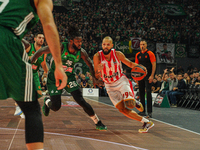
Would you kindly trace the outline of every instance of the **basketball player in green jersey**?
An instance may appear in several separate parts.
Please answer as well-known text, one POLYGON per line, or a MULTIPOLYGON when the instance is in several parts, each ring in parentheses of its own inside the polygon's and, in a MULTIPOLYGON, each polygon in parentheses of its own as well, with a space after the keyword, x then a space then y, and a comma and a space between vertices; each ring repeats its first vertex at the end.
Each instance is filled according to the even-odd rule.
MULTIPOLYGON (((67 85, 65 88, 66 91, 72 95, 75 100, 84 110, 90 117, 94 122, 96 125, 96 129, 99 130, 107 130, 107 128, 98 118, 90 104, 85 101, 79 88, 79 86, 75 78, 74 67, 75 63, 79 61, 81 57, 89 67, 95 84, 97 82, 94 73, 93 65, 91 60, 88 56, 86 52, 82 47, 81 49, 82 42, 82 38, 81 33, 80 33, 78 28, 73 26, 69 26, 68 31, 68 35, 70 38, 69 43, 67 42, 63 42, 61 48, 62 54, 61 54, 63 66, 65 72, 68 78, 67 85)), ((57 90, 55 84, 55 78, 53 73, 55 69, 54 61, 52 60, 51 68, 50 68, 47 80, 47 87, 50 94, 50 98, 46 97, 44 100, 44 104, 42 109, 45 116, 48 116, 49 114, 50 109, 54 111, 58 111, 61 107, 61 98, 62 90, 57 90)), ((48 47, 44 47, 36 52, 33 56, 31 60, 31 62, 32 62, 41 55, 49 52, 48 47)))
POLYGON ((46 39, 55 62, 56 69, 55 70, 55 78, 58 89, 62 89, 66 86, 67 78, 65 73, 62 67, 61 55, 59 37, 58 32, 54 21, 52 13, 53 5, 51 0, 19 0, 21 1, 13 0, 1 0, 0 3, 0 70, 0 101, 9 98, 13 98, 21 108, 25 115, 25 129, 26 145, 29 150, 43 150, 43 136, 44 136, 42 120, 41 117, 40 106, 37 100, 37 93, 33 83, 33 73, 31 64, 28 63, 29 59, 27 54, 21 41, 24 35, 37 23, 40 17, 43 28, 44 33, 47 38, 46 39))
MULTIPOLYGON (((42 93, 40 81, 38 72, 40 65, 41 65, 44 71, 43 76, 43 78, 47 78, 48 66, 47 68, 46 61, 46 54, 45 54, 41 56, 32 64, 33 74, 33 79, 35 86, 37 90, 38 96, 38 98, 42 97, 42 93)), ((44 35, 42 34, 37 33, 35 36, 34 41, 36 42, 29 44, 30 43, 23 39, 22 41, 25 46, 26 52, 28 53, 29 59, 30 59, 35 52, 41 48, 44 42, 44 35)), ((24 114, 23 113, 17 104, 18 103, 15 103, 16 109, 14 114, 15 116, 19 115, 23 118, 24 118, 24 114)))
MULTIPOLYGON (((42 92, 39 78, 38 72, 40 65, 41 65, 44 71, 43 76, 44 78, 47 77, 48 68, 46 64, 46 59, 47 55, 45 54, 41 56, 32 64, 32 65, 34 81, 37 89, 37 91, 39 95, 40 98, 42 96, 42 92)), ((35 52, 41 48, 44 42, 44 35, 42 34, 36 34, 34 39, 35 43, 30 44, 30 45, 26 50, 26 51, 28 54, 30 60, 32 56, 33 56, 35 52)))

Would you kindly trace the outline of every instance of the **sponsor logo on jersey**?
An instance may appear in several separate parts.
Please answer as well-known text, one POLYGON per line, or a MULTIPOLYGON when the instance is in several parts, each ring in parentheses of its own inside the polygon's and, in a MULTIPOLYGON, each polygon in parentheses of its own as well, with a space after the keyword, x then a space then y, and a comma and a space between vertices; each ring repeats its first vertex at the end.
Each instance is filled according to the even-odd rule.
POLYGON ((32 67, 33 70, 36 70, 37 68, 37 66, 33 64, 32 67))
POLYGON ((118 72, 113 73, 112 75, 108 75, 108 76, 104 74, 104 78, 112 78, 118 75, 118 72))
POLYGON ((73 69, 73 68, 65 66, 64 64, 63 67, 63 68, 65 72, 69 72, 72 73, 73 69))

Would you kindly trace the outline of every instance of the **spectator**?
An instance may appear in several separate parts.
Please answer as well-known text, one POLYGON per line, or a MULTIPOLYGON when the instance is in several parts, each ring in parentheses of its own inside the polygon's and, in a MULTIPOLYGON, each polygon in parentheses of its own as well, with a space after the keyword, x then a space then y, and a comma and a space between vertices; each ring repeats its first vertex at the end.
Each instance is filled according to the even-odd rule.
POLYGON ((152 84, 152 93, 158 93, 160 89, 160 83, 161 82, 157 81, 158 80, 154 78, 152 84))
POLYGON ((89 88, 94 88, 93 81, 93 79, 91 75, 89 76, 88 85, 89 88))
MULTIPOLYGON (((167 91, 163 91, 163 94, 166 94, 168 97, 169 99, 169 94, 173 89, 175 87, 178 85, 178 81, 175 77, 174 72, 170 71, 169 74, 169 79, 168 77, 167 81, 169 84, 169 91, 165 90, 167 91)), ((165 69, 164 71, 163 78, 163 80, 166 73, 167 73, 168 69, 165 69)))
POLYGON ((81 80, 78 75, 75 75, 76 81, 79 85, 80 87, 81 84, 81 80))
POLYGON ((185 89, 186 87, 185 81, 183 79, 183 74, 178 74, 178 78, 177 76, 178 81, 178 85, 172 89, 174 90, 170 92, 169 95, 171 103, 171 107, 177 107, 177 103, 176 98, 177 95, 182 95, 185 93, 179 90, 181 89, 185 89))
POLYGON ((88 83, 86 79, 85 75, 82 75, 81 88, 87 88, 88 87, 88 83))
POLYGON ((166 77, 165 76, 161 85, 161 89, 160 89, 159 93, 163 94, 167 91, 169 91, 169 83, 167 81, 168 78, 166 77))
POLYGON ((198 76, 197 81, 196 83, 195 81, 195 85, 200 85, 200 76, 198 76))

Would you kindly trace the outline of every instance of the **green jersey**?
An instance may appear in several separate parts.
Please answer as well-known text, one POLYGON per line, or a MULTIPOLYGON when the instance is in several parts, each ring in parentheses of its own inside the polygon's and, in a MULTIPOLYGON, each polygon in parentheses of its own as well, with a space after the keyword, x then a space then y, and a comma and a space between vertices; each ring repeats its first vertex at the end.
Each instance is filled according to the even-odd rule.
POLYGON ((13 32, 15 33, 15 35, 22 39, 27 32, 38 22, 39 18, 37 14, 36 13, 36 9, 34 4, 34 0, 0 0, 0 26, 3 26, 9 29, 13 32))
MULTIPOLYGON (((63 42, 62 44, 64 48, 64 50, 62 52, 61 56, 63 67, 64 70, 68 77, 70 74, 74 74, 74 67, 75 63, 79 61, 81 56, 81 51, 76 51, 78 52, 74 55, 69 53, 68 46, 68 42, 63 42)), ((51 66, 51 70, 55 71, 53 70, 55 70, 55 64, 53 60, 52 62, 51 66)))
MULTIPOLYGON (((38 71, 41 64, 44 60, 44 54, 39 57, 38 58, 32 65, 33 73, 36 73, 38 71)), ((28 52, 28 56, 33 56, 36 51, 33 42, 31 45, 30 51, 28 52)))

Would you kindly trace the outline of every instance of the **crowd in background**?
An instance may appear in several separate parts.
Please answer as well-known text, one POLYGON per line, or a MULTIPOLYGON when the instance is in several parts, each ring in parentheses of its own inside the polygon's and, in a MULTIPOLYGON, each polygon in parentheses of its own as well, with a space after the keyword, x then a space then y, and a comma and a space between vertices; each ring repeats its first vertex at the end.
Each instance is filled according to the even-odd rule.
MULTIPOLYGON (((73 2, 73 5, 71 9, 61 12, 54 10, 54 18, 58 29, 61 42, 67 41, 68 37, 67 31, 69 25, 73 24, 79 27, 80 31, 82 32, 83 42, 82 48, 86 49, 91 58, 99 50, 99 46, 102 40, 102 38, 108 35, 112 37, 114 41, 129 41, 131 37, 140 37, 147 40, 147 42, 178 43, 182 43, 190 45, 199 45, 200 41, 200 33, 199 29, 200 19, 200 2, 195 0, 158 0, 160 1, 146 0, 142 1, 136 0, 83 0, 80 2, 73 2), (177 18, 170 18, 165 13, 160 4, 176 4, 181 5, 186 14, 185 17, 177 18)), ((175 79, 180 71, 184 76, 185 82, 191 84, 198 84, 200 77, 197 77, 198 69, 191 66, 186 74, 181 66, 175 72, 175 79)), ((93 89, 92 76, 88 73, 84 74, 80 74, 76 75, 78 84, 83 88, 88 87, 93 89)), ((158 94, 163 87, 162 83, 165 83, 166 79, 161 75, 156 75, 152 85, 152 92, 157 92, 158 94)), ((24 38, 30 42, 33 42, 34 33, 43 33, 40 21, 24 38)), ((108 96, 105 87, 93 87, 100 89, 100 96, 108 96)), ((46 90, 45 84, 42 89, 46 90)), ((133 85, 138 86, 134 82, 133 85)))
MULTIPOLYGON (((141 1, 137 0, 83 0, 80 2, 73 2, 73 7, 65 12, 58 12, 56 9, 54 12, 54 16, 55 20, 60 36, 61 41, 66 41, 68 37, 67 30, 69 25, 73 24, 78 26, 82 32, 83 40, 83 45, 82 47, 86 49, 91 57, 92 57, 95 52, 99 50, 99 45, 101 42, 102 38, 108 35, 112 37, 114 41, 129 41, 131 37, 140 37, 145 39, 149 42, 174 43, 182 43, 192 45, 199 44, 200 40, 200 31, 199 27, 200 21, 200 2, 196 0, 161 0, 157 1, 149 0, 145 0, 141 1), (187 16, 180 18, 169 18, 159 4, 177 4, 181 5, 185 12, 187 16)), ((42 27, 39 22, 38 25, 31 31, 26 35, 26 39, 29 41, 33 40, 33 35, 38 32, 42 32, 42 27)))

